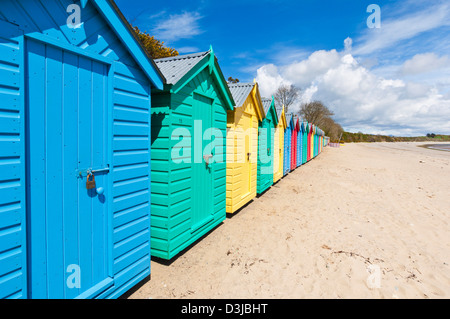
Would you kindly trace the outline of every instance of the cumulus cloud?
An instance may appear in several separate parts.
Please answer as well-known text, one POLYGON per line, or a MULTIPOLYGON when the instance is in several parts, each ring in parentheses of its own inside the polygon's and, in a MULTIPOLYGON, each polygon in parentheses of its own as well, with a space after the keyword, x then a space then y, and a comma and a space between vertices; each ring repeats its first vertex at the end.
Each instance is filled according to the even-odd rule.
POLYGON ((261 67, 257 70, 257 76, 256 78, 259 85, 260 91, 262 96, 271 96, 276 92, 272 88, 277 88, 284 84, 289 85, 293 83, 283 78, 279 73, 278 67, 273 64, 268 64, 261 67))
POLYGON ((348 53, 352 50, 353 40, 349 37, 347 37, 344 41, 345 52, 348 53))
POLYGON ((433 71, 442 68, 450 68, 450 59, 448 56, 444 56, 440 57, 434 53, 425 53, 423 54, 418 54, 404 63, 400 72, 405 75, 411 75, 425 73, 433 71))
POLYGON ((435 87, 422 83, 408 82, 403 79, 393 78, 385 78, 375 74, 369 69, 360 64, 354 56, 346 51, 340 52, 334 50, 326 51, 322 50, 312 53, 307 59, 280 68, 274 65, 266 65, 258 69, 257 80, 260 84, 262 93, 266 96, 272 95, 281 83, 287 83, 297 85, 303 89, 302 102, 321 100, 336 114, 336 119, 346 130, 383 134, 401 134, 405 135, 424 134, 428 132, 450 132, 450 99, 439 92, 435 87))

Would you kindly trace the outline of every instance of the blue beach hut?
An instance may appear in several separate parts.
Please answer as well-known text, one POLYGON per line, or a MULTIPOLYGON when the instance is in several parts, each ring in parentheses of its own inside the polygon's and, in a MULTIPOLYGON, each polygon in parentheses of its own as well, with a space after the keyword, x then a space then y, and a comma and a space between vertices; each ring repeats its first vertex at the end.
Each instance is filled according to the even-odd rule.
POLYGON ((294 123, 293 114, 291 113, 286 115, 287 128, 286 128, 284 136, 284 175, 287 175, 291 170, 291 162, 292 140, 292 132, 294 128, 294 123))
MULTIPOLYGON (((297 163, 297 167, 301 166, 302 164, 302 143, 303 139, 302 128, 302 123, 299 119, 298 121, 299 125, 299 130, 297 136, 297 158, 296 156, 297 163)), ((298 116, 297 117, 298 119, 298 116)))
POLYGON ((116 298, 150 275, 150 120, 151 90, 163 89, 165 80, 145 51, 113 1, 102 0, 80 1, 58 0, 45 1, 29 0, 2 0, 0 4, 0 171, 0 292, 0 298, 37 298, 41 299, 92 298, 116 298))

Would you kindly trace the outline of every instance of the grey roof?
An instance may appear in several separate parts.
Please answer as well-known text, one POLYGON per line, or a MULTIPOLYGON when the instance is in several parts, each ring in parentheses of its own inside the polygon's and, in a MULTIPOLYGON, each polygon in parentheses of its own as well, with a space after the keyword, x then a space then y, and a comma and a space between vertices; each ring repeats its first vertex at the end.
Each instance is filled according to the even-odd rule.
POLYGON ((295 128, 297 124, 299 119, 299 116, 295 114, 294 116, 293 114, 293 117, 295 128))
POLYGON ((275 109, 279 120, 280 120, 283 110, 283 105, 280 105, 275 99, 275 109))
POLYGON ((304 121, 305 122, 301 122, 303 123, 301 124, 303 128, 304 131, 308 130, 307 129, 308 123, 304 121))
POLYGON ((293 113, 288 113, 290 114, 286 114, 286 119, 288 127, 290 124, 290 122, 294 115, 293 113))
POLYGON ((278 119, 280 119, 282 114, 283 109, 282 106, 278 106, 276 105, 275 107, 278 119))
POLYGON ((210 49, 209 51, 204 52, 186 55, 165 58, 159 59, 155 59, 154 61, 166 79, 168 84, 175 84, 185 75, 199 62, 206 56, 210 53, 210 49))
POLYGON ((266 98, 261 98, 264 110, 266 115, 268 114, 270 107, 272 103, 272 99, 266 98))
POLYGON ((255 83, 235 83, 231 84, 228 84, 231 93, 236 104, 235 106, 237 107, 241 107, 251 92, 255 85, 255 83))

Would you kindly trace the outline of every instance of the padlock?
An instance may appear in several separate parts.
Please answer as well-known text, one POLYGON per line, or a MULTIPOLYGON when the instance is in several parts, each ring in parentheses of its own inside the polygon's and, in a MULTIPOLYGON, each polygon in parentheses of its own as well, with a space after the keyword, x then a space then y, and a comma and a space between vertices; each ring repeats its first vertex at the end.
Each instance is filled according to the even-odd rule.
POLYGON ((88 190, 93 189, 97 188, 96 187, 95 176, 92 174, 88 174, 86 182, 86 187, 88 190), (91 179, 92 177, 92 181, 91 179))

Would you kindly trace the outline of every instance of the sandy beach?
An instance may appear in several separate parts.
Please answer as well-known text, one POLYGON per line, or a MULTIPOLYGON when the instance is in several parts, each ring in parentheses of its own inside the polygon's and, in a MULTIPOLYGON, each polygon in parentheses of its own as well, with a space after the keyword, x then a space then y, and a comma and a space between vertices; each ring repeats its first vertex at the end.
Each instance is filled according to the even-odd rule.
POLYGON ((280 298, 284 299, 315 298, 450 298, 450 152, 417 147, 425 143, 376 143, 371 144, 347 144, 338 148, 326 148, 319 157, 285 177, 262 196, 249 204, 171 262, 152 261, 151 278, 128 298, 219 298, 280 298))

